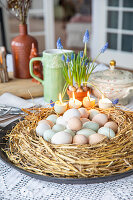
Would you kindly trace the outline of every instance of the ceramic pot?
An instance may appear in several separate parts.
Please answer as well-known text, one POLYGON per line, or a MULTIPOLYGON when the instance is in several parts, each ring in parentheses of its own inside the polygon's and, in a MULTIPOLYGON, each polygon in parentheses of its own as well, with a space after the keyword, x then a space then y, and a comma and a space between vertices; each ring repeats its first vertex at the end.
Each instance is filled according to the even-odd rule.
POLYGON ((30 52, 31 51, 32 43, 34 43, 34 45, 38 50, 38 47, 37 40, 33 37, 27 34, 27 25, 25 24, 20 24, 19 27, 19 31, 20 35, 14 38, 11 43, 11 46, 13 58, 14 76, 14 77, 19 78, 31 78, 29 70, 30 52))
MULTIPOLYGON (((87 96, 87 92, 89 91, 85 91, 81 92, 74 92, 75 98, 76 99, 80 101, 83 101, 83 98, 87 96)), ((68 89, 67 88, 67 93, 69 97, 70 98, 68 99, 73 98, 73 92, 68 89)))

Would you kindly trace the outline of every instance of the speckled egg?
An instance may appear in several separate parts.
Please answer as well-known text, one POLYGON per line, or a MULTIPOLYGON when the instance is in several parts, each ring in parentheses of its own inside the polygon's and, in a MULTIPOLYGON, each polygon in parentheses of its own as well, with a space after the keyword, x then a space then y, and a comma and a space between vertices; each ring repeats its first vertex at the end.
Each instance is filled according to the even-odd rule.
POLYGON ((49 141, 47 142, 51 142, 51 139, 55 133, 53 130, 49 129, 50 130, 46 130, 43 134, 42 137, 43 135, 44 140, 49 141))
POLYGON ((70 129, 65 129, 64 132, 66 132, 72 135, 72 137, 75 136, 76 133, 70 129))
POLYGON ((118 129, 118 126, 116 122, 110 121, 108 122, 103 126, 106 127, 110 128, 116 133, 118 129))
POLYGON ((67 110, 63 115, 64 120, 67 121, 71 118, 74 117, 80 118, 81 116, 81 115, 78 109, 76 109, 72 108, 72 109, 67 110))
POLYGON ((97 132, 99 128, 99 124, 95 122, 90 121, 88 122, 87 122, 83 124, 83 128, 87 128, 95 131, 96 132, 97 132))
POLYGON ((105 125, 106 124, 108 120, 108 116, 104 114, 98 114, 94 116, 92 120, 94 122, 98 123, 100 127, 105 125))
POLYGON ((91 145, 96 144, 103 141, 106 137, 105 135, 96 133, 97 134, 93 134, 88 137, 89 144, 91 145))
POLYGON ((96 132, 90 129, 87 129, 85 128, 80 130, 75 134, 78 135, 83 135, 87 137, 90 135, 97 133, 96 132))
POLYGON ((46 120, 50 120, 51 121, 55 124, 56 124, 56 121, 58 117, 56 114, 51 114, 53 115, 49 115, 46 119, 46 120))
POLYGON ((73 144, 81 145, 89 143, 88 142, 88 138, 86 136, 82 135, 75 135, 73 138, 73 144))
POLYGON ((59 124, 55 124, 52 129, 54 132, 57 132, 63 131, 67 128, 63 125, 59 124))
POLYGON ((65 126, 66 127, 67 126, 67 122, 64 120, 63 116, 61 116, 57 118, 56 123, 56 124, 60 124, 65 126))
POLYGON ((82 122, 83 125, 85 122, 91 121, 89 119, 85 118, 80 118, 80 119, 82 122))
POLYGON ((102 134, 108 137, 108 138, 112 138, 115 137, 115 133, 111 128, 105 127, 101 127, 98 131, 99 134, 102 134))
POLYGON ((72 142, 72 138, 71 134, 67 133, 68 132, 60 131, 62 132, 58 132, 54 134, 51 140, 51 143, 56 144, 71 144, 72 142))
POLYGON ((81 107, 81 108, 78 109, 81 115, 81 118, 88 118, 89 116, 89 114, 86 108, 81 107))
POLYGON ((100 113, 98 112, 100 111, 95 110, 97 109, 92 109, 90 110, 89 111, 89 119, 92 120, 94 116, 95 116, 100 113))
POLYGON ((52 128, 54 125, 54 123, 52 121, 48 120, 43 119, 45 120, 40 120, 38 123, 38 125, 41 124, 45 123, 43 124, 49 124, 52 128))
POLYGON ((49 124, 41 123, 36 127, 36 131, 37 135, 38 135, 42 136, 45 131, 52 128, 50 126, 49 124))
POLYGON ((68 121, 68 125, 69 129, 74 130, 72 131, 77 131, 81 129, 82 127, 82 123, 80 119, 76 117, 72 117, 74 118, 70 118, 68 121))

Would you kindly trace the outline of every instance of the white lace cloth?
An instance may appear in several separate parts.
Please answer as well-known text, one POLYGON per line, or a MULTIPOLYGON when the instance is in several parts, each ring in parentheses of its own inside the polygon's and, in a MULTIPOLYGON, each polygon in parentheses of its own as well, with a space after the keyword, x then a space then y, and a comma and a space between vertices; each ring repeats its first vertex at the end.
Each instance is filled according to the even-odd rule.
MULTIPOLYGON (((71 185, 51 183, 39 180, 37 180, 26 175, 22 174, 16 170, 14 168, 10 167, 6 164, 0 159, 0 200, 133 200, 133 175, 116 181, 96 184, 71 185)), ((44 104, 43 98, 39 98, 33 101, 36 103, 40 104, 44 104)), ((126 107, 128 107, 133 110, 133 98, 130 104, 126 107)))

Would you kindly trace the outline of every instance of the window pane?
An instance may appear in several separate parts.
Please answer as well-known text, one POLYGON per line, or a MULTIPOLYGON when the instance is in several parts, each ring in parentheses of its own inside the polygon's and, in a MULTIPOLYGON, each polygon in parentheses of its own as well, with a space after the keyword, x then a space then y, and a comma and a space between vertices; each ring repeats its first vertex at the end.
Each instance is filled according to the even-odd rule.
POLYGON ((122 51, 133 52, 133 35, 124 35, 123 33, 122 38, 122 51))
POLYGON ((109 44, 109 47, 107 48, 113 49, 117 49, 117 34, 113 33, 107 33, 107 40, 109 44))
POLYGON ((123 2, 123 6, 126 7, 133 7, 133 0, 124 0, 123 2))
POLYGON ((108 28, 118 28, 118 11, 108 11, 108 25, 107 23, 108 28))
POLYGON ((119 6, 119 0, 108 0, 108 6, 117 6, 115 7, 119 6))
POLYGON ((123 12, 123 29, 132 30, 133 30, 133 12, 123 12))

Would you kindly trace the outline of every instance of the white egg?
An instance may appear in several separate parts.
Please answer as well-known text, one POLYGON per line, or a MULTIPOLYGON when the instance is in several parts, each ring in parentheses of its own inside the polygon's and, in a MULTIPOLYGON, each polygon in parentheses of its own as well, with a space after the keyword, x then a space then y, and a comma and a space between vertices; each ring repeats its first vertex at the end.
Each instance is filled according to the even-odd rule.
POLYGON ((52 128, 54 124, 52 121, 48 120, 41 120, 38 122, 38 126, 40 124, 49 124, 52 128))
POLYGON ((91 109, 90 111, 89 109, 89 119, 92 120, 94 116, 100 113, 100 112, 95 109, 91 109))
POLYGON ((39 124, 36 128, 36 132, 38 136, 39 134, 41 137, 46 130, 51 129, 50 125, 43 123, 39 124))
POLYGON ((100 114, 95 115, 92 120, 94 122, 98 123, 100 127, 104 126, 107 122, 108 120, 108 116, 105 114, 100 113, 100 114))
POLYGON ((74 117, 80 118, 81 116, 81 115, 78 109, 76 109, 72 108, 72 109, 67 110, 63 115, 64 120, 67 121, 71 118, 74 117))
POLYGON ((75 136, 76 133, 70 129, 65 129, 64 132, 66 132, 72 135, 72 137, 75 136))
POLYGON ((56 114, 51 114, 53 115, 49 115, 46 119, 46 120, 50 120, 51 121, 55 124, 56 124, 56 121, 58 117, 56 114))
POLYGON ((45 131, 42 136, 43 136, 44 140, 49 141, 47 142, 51 142, 51 139, 55 133, 53 130, 49 129, 45 131))
POLYGON ((111 128, 105 127, 101 127, 98 131, 99 134, 102 134, 108 137, 108 138, 112 138, 115 137, 115 133, 111 128))
POLYGON ((81 118, 88 118, 89 116, 88 110, 85 108, 82 107, 78 109, 81 115, 81 118))
POLYGON ((56 123, 56 124, 60 124, 65 126, 66 127, 67 126, 67 122, 64 120, 63 116, 61 116, 57 118, 56 123))
POLYGON ((96 133, 97 134, 93 134, 88 137, 89 143, 90 145, 100 143, 98 142, 102 142, 102 140, 103 140, 107 137, 105 135, 96 133))
POLYGON ((63 131, 67 128, 63 125, 59 124, 55 124, 52 129, 54 132, 57 132, 63 131))
POLYGON ((99 128, 99 124, 91 121, 87 122, 86 121, 83 125, 83 128, 87 128, 95 131, 96 132, 97 132, 99 128))
POLYGON ((71 134, 63 131, 55 133, 51 140, 51 143, 54 144, 71 144, 72 142, 72 138, 71 134))
POLYGON ((90 129, 88 129, 84 128, 86 129, 82 129, 78 131, 77 131, 76 135, 80 135, 78 134, 85 135, 87 137, 90 135, 97 133, 96 132, 90 129))

